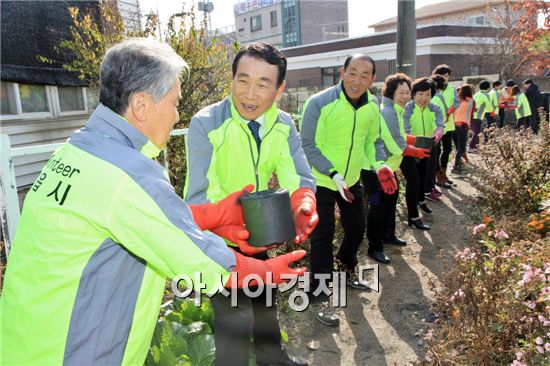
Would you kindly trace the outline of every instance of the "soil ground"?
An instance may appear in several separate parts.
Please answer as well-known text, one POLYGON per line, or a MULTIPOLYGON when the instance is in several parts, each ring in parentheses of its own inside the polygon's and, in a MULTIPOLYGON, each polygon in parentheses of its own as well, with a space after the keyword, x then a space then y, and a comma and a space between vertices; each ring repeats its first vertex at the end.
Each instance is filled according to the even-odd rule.
MULTIPOLYGON (((468 227, 474 224, 470 215, 477 193, 469 176, 458 179, 450 176, 457 187, 444 190, 442 201, 437 203, 427 201, 433 213, 423 215, 423 220, 431 225, 431 230, 423 231, 407 227, 403 188, 401 189, 397 221, 397 236, 409 242, 404 248, 385 244, 385 251, 392 261, 390 265, 379 265, 379 291, 364 292, 347 288, 347 307, 339 309, 340 327, 330 327, 319 323, 309 309, 298 313, 282 305, 280 317, 281 327, 290 335, 287 347, 290 354, 308 359, 311 365, 347 365, 409 365, 424 358, 425 346, 424 336, 434 319, 431 306, 434 302, 434 288, 440 285, 446 262, 455 252, 469 244, 468 227), (318 347, 315 351, 310 346, 318 340, 318 347)), ((367 245, 366 239, 361 245, 359 253, 360 264, 376 264, 366 255, 367 245)))

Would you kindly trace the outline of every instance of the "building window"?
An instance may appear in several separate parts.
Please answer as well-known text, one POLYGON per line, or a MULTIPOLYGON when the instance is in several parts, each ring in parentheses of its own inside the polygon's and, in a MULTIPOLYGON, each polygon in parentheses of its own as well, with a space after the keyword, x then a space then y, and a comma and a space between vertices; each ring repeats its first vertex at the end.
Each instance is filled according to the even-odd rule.
POLYGON ((13 83, 3 82, 3 80, 0 84, 0 97, 1 115, 14 115, 18 114, 17 107, 17 100, 13 83))
POLYGON ((300 79, 299 82, 299 87, 308 87, 310 84, 309 79, 300 79))
POLYGON ((469 70, 470 68, 470 75, 475 76, 480 75, 480 70, 478 65, 470 65, 469 70))
POLYGON ((78 87, 57 87, 59 100, 60 112, 68 112, 85 111, 84 98, 85 96, 82 88, 78 87))
POLYGON ((23 84, 1 81, 0 86, 1 119, 40 118, 54 117, 58 116, 87 113, 88 109, 85 88, 77 87, 64 87, 23 84))
POLYGON ((270 12, 271 23, 271 27, 276 27, 277 25, 277 11, 275 10, 270 12))
POLYGON ((251 32, 258 31, 262 29, 262 26, 261 15, 257 15, 250 18, 250 27, 251 32))
POLYGON ((474 26, 481 26, 485 25, 485 16, 483 15, 479 16, 475 16, 469 17, 467 19, 467 25, 474 26))
POLYGON ((331 67, 329 68, 323 68, 322 71, 322 86, 324 87, 328 87, 337 84, 340 80, 340 67, 331 67))
POLYGON ((394 74, 397 72, 396 61, 395 59, 391 60, 388 60, 388 73, 389 75, 394 74))

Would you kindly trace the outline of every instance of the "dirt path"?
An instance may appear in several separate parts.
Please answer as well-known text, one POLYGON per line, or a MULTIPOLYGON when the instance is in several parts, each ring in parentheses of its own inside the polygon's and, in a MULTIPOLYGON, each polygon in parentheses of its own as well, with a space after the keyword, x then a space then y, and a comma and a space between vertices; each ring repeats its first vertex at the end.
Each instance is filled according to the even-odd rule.
MULTIPOLYGON (((302 313, 296 313, 289 309, 280 315, 281 326, 289 335, 288 349, 290 354, 297 355, 308 359, 312 365, 406 365, 424 358, 425 347, 424 336, 432 317, 430 306, 434 302, 430 284, 431 280, 437 285, 444 269, 444 258, 468 244, 467 226, 474 224, 468 216, 477 192, 471 185, 470 177, 453 180, 457 186, 450 190, 446 190, 441 203, 428 202, 434 213, 423 215, 423 220, 433 226, 429 232, 410 228, 406 225, 406 211, 402 198, 398 207, 398 235, 409 243, 406 247, 385 246, 385 251, 392 261, 390 265, 380 265, 379 272, 380 292, 365 292, 349 289, 347 295, 348 307, 339 311, 340 328, 327 327, 316 321, 309 309, 302 313), (320 348, 311 351, 307 346, 310 341, 319 341, 320 348)), ((366 241, 361 246, 359 259, 361 264, 375 262, 366 256, 366 241)))

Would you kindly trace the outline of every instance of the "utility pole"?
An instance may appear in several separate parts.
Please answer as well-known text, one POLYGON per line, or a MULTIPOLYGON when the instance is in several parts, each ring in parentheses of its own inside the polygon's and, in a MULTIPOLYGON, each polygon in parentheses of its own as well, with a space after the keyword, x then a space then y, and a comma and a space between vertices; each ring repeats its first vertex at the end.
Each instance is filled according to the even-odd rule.
POLYGON ((402 72, 406 74, 414 80, 416 77, 416 31, 415 8, 415 0, 398 0, 397 33, 396 32, 397 44, 396 66, 398 72, 402 72))

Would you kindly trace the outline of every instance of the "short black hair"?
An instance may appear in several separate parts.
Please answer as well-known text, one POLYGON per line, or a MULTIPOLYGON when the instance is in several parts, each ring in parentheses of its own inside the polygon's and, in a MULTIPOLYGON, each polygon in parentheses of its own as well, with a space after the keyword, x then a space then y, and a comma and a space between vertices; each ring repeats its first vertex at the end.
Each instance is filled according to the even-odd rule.
POLYGON ((518 85, 514 85, 512 88, 511 93, 513 96, 520 94, 521 94, 521 90, 519 86, 518 85))
POLYGON ((516 83, 513 79, 509 79, 506 83, 507 88, 508 87, 512 87, 516 85, 516 83))
POLYGON ((348 56, 346 59, 344 63, 344 70, 346 70, 350 63, 353 58, 357 58, 370 62, 373 67, 372 75, 375 75, 376 71, 376 65, 374 60, 369 56, 362 54, 354 54, 356 55, 348 56))
POLYGON ((523 84, 529 84, 529 85, 533 84, 533 83, 532 79, 527 79, 523 81, 523 84))
POLYGON ((446 64, 440 64, 435 67, 432 73, 432 74, 441 75, 447 74, 451 75, 452 74, 452 70, 450 66, 446 64))
POLYGON ((492 85, 494 87, 496 87, 502 85, 502 81, 501 80, 497 80, 493 82, 492 85))
POLYGON ((479 89, 482 90, 486 90, 490 88, 491 86, 491 85, 488 80, 484 80, 479 83, 479 89))
POLYGON ((393 100, 395 92, 399 85, 406 83, 410 90, 412 83, 412 81, 410 77, 403 73, 396 73, 386 77, 384 87, 383 85, 382 93, 384 97, 389 98, 393 100))
POLYGON ((437 90, 444 90, 446 86, 446 81, 444 77, 439 74, 432 74, 430 78, 434 81, 437 90))
POLYGON ((278 68, 277 87, 279 87, 285 79, 287 67, 287 60, 285 55, 272 45, 266 43, 258 42, 241 47, 234 59, 232 66, 232 78, 236 76, 238 65, 240 60, 243 56, 247 56, 266 61, 269 65, 276 65, 278 68))
POLYGON ((429 78, 425 77, 423 77, 415 80, 412 85, 412 96, 414 96, 417 92, 431 90, 431 94, 432 98, 435 95, 436 91, 436 86, 434 82, 434 81, 429 78))
POLYGON ((464 85, 460 86, 457 92, 457 97, 461 100, 465 100, 465 98, 470 97, 468 98, 473 98, 473 89, 471 85, 467 84, 462 84, 464 85))

